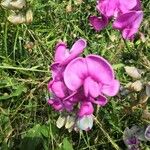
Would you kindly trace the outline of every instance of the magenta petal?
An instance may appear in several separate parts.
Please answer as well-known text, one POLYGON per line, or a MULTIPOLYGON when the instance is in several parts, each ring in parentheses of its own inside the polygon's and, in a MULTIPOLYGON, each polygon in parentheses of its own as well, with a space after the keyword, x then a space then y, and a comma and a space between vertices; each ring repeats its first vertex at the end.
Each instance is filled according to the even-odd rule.
POLYGON ((108 101, 106 97, 102 95, 100 95, 97 99, 92 102, 101 106, 105 106, 106 105, 108 101))
POLYGON ((48 104, 52 106, 55 110, 59 111, 63 109, 63 105, 58 101, 54 99, 50 99, 49 101, 48 99, 48 104))
POLYGON ((120 85, 119 81, 118 80, 114 80, 109 84, 111 85, 103 85, 102 89, 102 93, 103 93, 109 96, 114 96, 118 93, 120 85))
POLYGON ((89 115, 93 114, 94 110, 93 106, 91 102, 82 102, 82 103, 79 110, 78 115, 80 117, 84 116, 85 115, 89 115))
POLYGON ((65 101, 64 104, 65 109, 69 112, 73 110, 73 108, 74 104, 69 101, 65 101))
POLYGON ((82 53, 85 48, 86 48, 87 44, 86 40, 81 38, 82 39, 80 39, 75 42, 70 50, 70 53, 73 54, 74 53, 78 55, 82 53))
POLYGON ((109 84, 114 78, 114 74, 113 70, 111 66, 108 62, 108 61, 101 57, 96 55, 88 55, 86 58, 86 60, 88 68, 89 75, 95 80, 98 82, 106 84, 109 84))
POLYGON ((48 87, 49 92, 52 92, 51 87, 54 81, 55 80, 51 80, 50 82, 49 80, 48 87))
POLYGON ((55 102, 54 101, 53 99, 49 99, 48 102, 49 105, 51 105, 55 102))
POLYGON ((62 65, 66 65, 67 64, 72 60, 80 55, 86 47, 87 43, 85 39, 80 39, 75 42, 70 50, 70 56, 66 58, 63 62, 63 63, 60 64, 62 65))
POLYGON ((89 17, 89 21, 93 28, 97 31, 99 31, 106 27, 108 24, 108 18, 103 15, 102 14, 102 18, 97 17, 95 16, 91 16, 89 17))
POLYGON ((138 31, 138 29, 130 28, 132 29, 125 29, 122 31, 122 35, 124 39, 126 39, 133 40, 134 38, 135 33, 139 32, 138 31))
POLYGON ((87 77, 84 81, 84 92, 86 97, 91 96, 95 98, 96 97, 100 94, 100 87, 98 83, 94 81, 91 77, 87 77))
POLYGON ((103 14, 104 14, 108 17, 112 17, 115 13, 116 10, 118 6, 118 0, 99 0, 97 7, 98 11, 103 14))
POLYGON ((66 85, 70 90, 74 91, 78 89, 83 83, 85 77, 87 73, 87 66, 86 66, 84 58, 79 58, 81 57, 77 58, 70 62, 67 66, 64 72, 64 80, 66 85))
POLYGON ((56 48, 55 57, 55 62, 61 62, 66 59, 69 55, 69 53, 66 47, 67 47, 66 44, 67 43, 61 42, 57 44, 55 50, 56 48))
POLYGON ((125 13, 134 8, 137 4, 137 0, 130 0, 130 2, 126 0, 119 0, 119 7, 122 12, 125 13))
POLYGON ((51 69, 50 67, 52 74, 52 78, 58 80, 60 80, 62 78, 62 74, 64 70, 64 67, 59 65, 61 64, 59 63, 54 63, 51 65, 51 69))
POLYGON ((67 94, 67 89, 65 85, 62 81, 56 81, 58 82, 53 82, 52 86, 51 84, 51 89, 52 91, 55 95, 56 96, 60 98, 64 98, 67 94))
POLYGON ((137 11, 141 10, 141 1, 140 0, 136 0, 137 2, 136 6, 131 10, 136 10, 137 11))
POLYGON ((126 13, 122 15, 119 16, 113 24, 113 27, 122 31, 122 34, 125 39, 131 39, 138 30, 139 27, 142 21, 143 17, 143 12, 141 11, 131 11, 133 12, 126 13))
POLYGON ((114 28, 123 30, 125 28, 131 29, 132 28, 139 28, 139 26, 143 18, 143 12, 141 11, 132 11, 128 13, 126 13, 124 14, 119 16, 115 21, 113 24, 113 26, 114 28))

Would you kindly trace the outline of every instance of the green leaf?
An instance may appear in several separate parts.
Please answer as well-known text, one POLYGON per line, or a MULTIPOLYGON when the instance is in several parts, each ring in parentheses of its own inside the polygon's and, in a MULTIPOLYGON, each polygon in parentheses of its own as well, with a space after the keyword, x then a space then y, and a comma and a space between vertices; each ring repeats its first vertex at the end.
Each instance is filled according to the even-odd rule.
POLYGON ((23 85, 19 85, 14 88, 16 88, 11 94, 7 95, 0 96, 0 100, 5 100, 13 97, 20 96, 22 93, 27 91, 27 88, 23 85))
POLYGON ((24 137, 22 141, 20 149, 22 150, 33 149, 31 150, 42 149, 43 147, 43 137, 41 133, 41 128, 40 124, 38 124, 36 125, 27 132, 27 133, 24 137))
POLYGON ((49 128, 46 126, 44 125, 40 127, 41 134, 45 137, 47 137, 48 139, 49 135, 49 128))
POLYGON ((73 146, 72 145, 68 140, 69 139, 65 138, 63 140, 63 148, 62 146, 63 150, 73 150, 73 146))

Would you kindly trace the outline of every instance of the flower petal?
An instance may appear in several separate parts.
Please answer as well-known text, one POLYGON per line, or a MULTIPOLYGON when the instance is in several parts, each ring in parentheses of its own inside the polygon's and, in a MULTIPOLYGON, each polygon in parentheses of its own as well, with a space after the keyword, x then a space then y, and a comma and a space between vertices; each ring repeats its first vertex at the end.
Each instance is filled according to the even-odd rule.
POLYGON ((149 142, 150 140, 150 125, 146 128, 145 133, 145 137, 149 142))
POLYGON ((63 108, 62 102, 61 104, 60 101, 53 99, 49 99, 48 102, 48 104, 52 106, 56 111, 61 111, 63 108))
POLYGON ((137 11, 141 10, 141 1, 139 0, 137 0, 137 4, 136 5, 132 10, 136 10, 137 11))
POLYGON ((56 62, 57 63, 53 63, 50 68, 52 73, 52 78, 54 79, 55 77, 58 81, 59 80, 62 78, 62 72, 64 71, 64 67, 62 67, 61 68, 60 63, 56 62))
POLYGON ((70 56, 69 56, 63 61, 64 62, 60 64, 62 65, 66 65, 67 64, 72 60, 80 55, 86 47, 87 43, 85 39, 80 39, 76 41, 73 45, 70 51, 70 56))
POLYGON ((129 28, 138 28, 143 18, 143 12, 141 11, 131 11, 129 12, 119 16, 115 21, 113 24, 113 27, 117 29, 121 29, 121 30, 128 27, 129 28))
POLYGON ((97 17, 95 16, 91 16, 89 17, 89 21, 93 28, 97 31, 99 31, 106 27, 108 24, 108 18, 103 15, 102 14, 102 18, 97 17))
POLYGON ((133 38, 134 34, 137 32, 140 25, 142 21, 143 17, 143 12, 141 11, 133 11, 129 12, 119 16, 115 21, 113 24, 113 27, 122 31, 124 32, 122 34, 125 39, 128 39, 133 38))
POLYGON ((112 17, 115 13, 116 10, 118 6, 118 0, 99 0, 98 2, 97 9, 100 13, 104 14, 108 17, 112 17))
POLYGON ((54 94, 58 97, 61 98, 65 98, 63 97, 67 96, 68 93, 67 88, 63 82, 61 81, 55 81, 57 82, 53 82, 52 86, 51 84, 51 89, 54 94))
POLYGON ((78 115, 79 116, 81 117, 85 115, 89 115, 93 114, 94 110, 93 106, 91 102, 82 102, 82 103, 79 110, 78 115))
POLYGON ((79 129, 87 131, 91 129, 93 125, 93 115, 87 115, 89 116, 85 116, 83 117, 78 119, 77 122, 77 126, 79 129))
POLYGON ((98 82, 106 84, 109 84, 114 78, 114 74, 113 70, 111 66, 108 62, 108 61, 101 57, 96 55, 88 55, 86 58, 86 60, 88 68, 88 72, 91 77, 98 82))
POLYGON ((105 106, 106 105, 108 101, 106 97, 102 95, 101 95, 97 98, 95 98, 97 99, 92 102, 96 104, 97 104, 101 106, 105 106))
POLYGON ((102 89, 102 93, 103 93, 109 96, 114 96, 118 93, 120 85, 119 81, 118 80, 114 80, 108 85, 103 85, 102 89))
POLYGON ((119 7, 122 12, 125 13, 134 8, 137 4, 137 0, 130 0, 130 2, 126 0, 119 0, 119 7))
POLYGON ((99 84, 90 77, 87 77, 84 81, 84 92, 86 97, 91 96, 95 98, 96 97, 100 94, 100 88, 99 84))
POLYGON ((67 66, 64 72, 64 81, 66 85, 70 90, 74 91, 78 89, 83 83, 84 79, 87 74, 87 66, 86 66, 84 58, 76 58, 76 59, 70 62, 67 66))
POLYGON ((66 59, 69 55, 69 52, 68 52, 66 43, 62 42, 60 42, 56 45, 55 52, 56 50, 55 55, 55 62, 61 62, 66 59))

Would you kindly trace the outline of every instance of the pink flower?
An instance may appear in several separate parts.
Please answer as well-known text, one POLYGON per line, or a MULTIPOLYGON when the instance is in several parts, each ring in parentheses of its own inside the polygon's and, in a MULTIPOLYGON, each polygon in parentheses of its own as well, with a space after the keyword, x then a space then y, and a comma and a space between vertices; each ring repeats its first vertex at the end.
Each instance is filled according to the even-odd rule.
POLYGON ((108 96, 114 96, 118 93, 119 87, 119 82, 116 80, 115 79, 113 70, 110 64, 103 58, 96 55, 89 55, 85 58, 81 58, 81 57, 75 59, 69 63, 64 72, 64 81, 67 87, 68 88, 72 91, 75 91, 82 87, 84 92, 85 97, 87 97, 89 101, 91 101, 97 104, 104 105, 106 104, 107 100, 103 95, 104 94, 108 96))
POLYGON ((130 0, 130 2, 126 0, 99 0, 96 7, 98 11, 101 15, 101 18, 100 18, 96 16, 90 16, 89 19, 90 24, 91 24, 96 31, 99 31, 106 27, 108 25, 109 21, 113 16, 115 20, 113 26, 115 29, 119 29, 122 33, 123 38, 132 40, 134 37, 134 36, 138 31, 138 29, 142 21, 143 17, 143 13, 141 10, 141 5, 140 0, 130 0), (117 24, 121 25, 118 28, 117 24))
POLYGON ((61 111, 74 112, 76 115, 76 127, 82 130, 87 130, 91 129, 93 125, 93 121, 94 105, 96 104, 101 106, 105 106, 108 101, 105 96, 114 96, 118 93, 119 87, 119 81, 115 79, 114 72, 112 66, 108 62, 108 61, 101 57, 96 55, 89 55, 84 58, 79 56, 83 51, 86 46, 86 41, 83 39, 78 39, 72 47, 70 51, 67 48, 66 43, 62 42, 56 45, 55 61, 51 67, 52 75, 52 79, 48 85, 48 89, 51 95, 50 99, 48 100, 48 104, 52 106, 56 111, 61 111))
POLYGON ((68 47, 67 46, 66 43, 62 42, 61 42, 56 45, 55 60, 55 64, 56 62, 60 64, 60 66, 66 65, 72 60, 80 55, 86 47, 87 43, 86 44, 86 40, 82 39, 80 39, 75 42, 70 50, 66 48, 68 47))
POLYGON ((75 92, 69 90, 64 83, 63 78, 63 73, 66 66, 71 60, 79 56, 83 51, 86 46, 86 41, 83 39, 78 39, 73 45, 70 51, 67 48, 67 47, 66 43, 62 42, 59 42, 56 46, 55 58, 55 62, 51 65, 52 74, 52 78, 54 78, 49 82, 48 87, 48 88, 51 94, 52 92, 52 98, 47 102, 56 110, 57 110, 61 111, 65 109, 65 110, 70 111, 73 109, 73 106, 76 100, 76 98, 74 98, 75 92))
POLYGON ((118 29, 123 32, 122 33, 123 38, 127 39, 131 39, 131 41, 134 37, 135 33, 139 32, 138 31, 138 29, 142 21, 143 17, 143 12, 141 11, 131 11, 129 12, 124 14, 120 16, 114 21, 113 26, 116 29, 118 29))

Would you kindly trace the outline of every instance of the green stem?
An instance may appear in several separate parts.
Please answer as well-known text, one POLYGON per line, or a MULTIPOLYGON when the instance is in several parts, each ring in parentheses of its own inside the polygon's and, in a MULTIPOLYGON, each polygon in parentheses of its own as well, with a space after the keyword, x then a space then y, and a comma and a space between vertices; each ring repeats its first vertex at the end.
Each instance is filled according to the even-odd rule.
MULTIPOLYGON (((8 56, 8 52, 7 43, 7 39, 8 27, 8 23, 6 19, 5 23, 6 21, 5 25, 4 34, 4 46, 6 57, 8 56)), ((5 12, 5 15, 7 19, 7 12, 5 12)))
POLYGON ((42 72, 46 73, 50 71, 43 70, 41 70, 30 68, 23 68, 19 67, 7 66, 0 66, 0 69, 11 69, 16 70, 29 71, 38 72, 42 72))
POLYGON ((18 25, 17 28, 15 39, 13 49, 13 56, 15 61, 15 57, 16 53, 15 54, 17 42, 19 31, 18 25))
POLYGON ((126 47, 126 48, 128 51, 129 53, 130 51, 130 50, 129 46, 124 38, 122 38, 126 47))
POLYGON ((103 128, 101 123, 96 119, 98 118, 95 118, 95 120, 101 130, 108 140, 109 140, 112 145, 116 150, 120 150, 120 148, 119 147, 109 135, 103 128))

